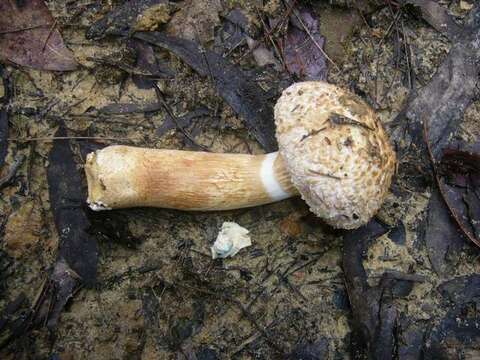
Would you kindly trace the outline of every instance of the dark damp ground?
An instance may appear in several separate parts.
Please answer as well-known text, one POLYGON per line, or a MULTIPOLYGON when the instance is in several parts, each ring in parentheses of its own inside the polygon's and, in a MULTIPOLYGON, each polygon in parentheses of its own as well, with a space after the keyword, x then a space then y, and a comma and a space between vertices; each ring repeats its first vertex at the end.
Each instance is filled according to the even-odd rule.
MULTIPOLYGON (((363 357, 362 353, 393 341, 392 355, 401 359, 480 358, 477 339, 479 250, 455 230, 448 236, 428 237, 428 209, 438 210, 438 218, 445 214, 430 174, 415 169, 400 173, 370 233, 334 231, 309 214, 304 203, 297 198, 258 208, 218 213, 188 213, 159 209, 133 209, 94 214, 80 206, 86 193, 81 167, 92 141, 72 140, 58 147, 56 159, 51 153, 54 142, 46 140, 63 128, 67 137, 99 137, 99 144, 120 144, 177 149, 197 149, 204 147, 217 152, 261 153, 270 146, 269 131, 256 124, 257 114, 241 116, 216 90, 217 77, 160 47, 132 44, 118 28, 105 32, 97 22, 115 8, 110 1, 47 1, 65 42, 81 66, 65 74, 6 66, 12 91, 8 138, 8 152, 1 178, 20 160, 15 176, 0 190, 0 294, 2 359, 280 359, 339 359, 363 357), (70 256, 76 259, 88 240, 98 247, 96 282, 83 284, 76 279, 72 298, 58 308, 55 327, 46 327, 58 300, 51 286, 52 272, 62 250, 58 230, 82 225, 83 216, 91 223, 70 256), (209 249, 224 221, 234 221, 249 230, 253 245, 228 260, 212 260, 209 249), (76 213, 52 212, 53 208, 68 206, 67 198, 76 203, 76 213), (151 78, 156 78, 166 106, 159 103, 151 78), (370 322, 379 319, 394 319, 382 328, 370 322), (359 337, 369 326, 379 332, 359 337), (149 55, 157 58, 154 68, 148 66, 149 55), (147 64, 138 67, 139 55, 147 64), (144 77, 139 69, 155 76, 144 77)), ((318 22, 328 56, 328 81, 353 90, 376 109, 387 129, 405 104, 413 89, 427 85, 450 50, 451 42, 422 19, 420 10, 389 5, 354 8, 332 6, 326 2, 304 2, 318 22)), ((270 109, 281 90, 295 79, 285 70, 272 43, 282 38, 282 27, 265 37, 271 21, 285 19, 287 9, 283 1, 253 1, 185 0, 158 8, 152 18, 143 19, 143 30, 157 29, 201 44, 207 57, 209 49, 223 55, 224 61, 234 65, 230 79, 242 83, 256 82, 253 95, 236 100, 254 106, 259 88, 263 90, 262 104, 270 109), (261 42, 270 65, 260 66, 246 44, 245 34, 261 42), (237 79, 238 66, 249 76, 237 79)), ((480 132, 478 123, 480 104, 474 103, 468 109, 456 136, 474 143, 480 132)), ((461 21, 470 8, 467 1, 439 2, 461 21)), ((86 262, 77 270, 91 275, 96 265, 86 262)))

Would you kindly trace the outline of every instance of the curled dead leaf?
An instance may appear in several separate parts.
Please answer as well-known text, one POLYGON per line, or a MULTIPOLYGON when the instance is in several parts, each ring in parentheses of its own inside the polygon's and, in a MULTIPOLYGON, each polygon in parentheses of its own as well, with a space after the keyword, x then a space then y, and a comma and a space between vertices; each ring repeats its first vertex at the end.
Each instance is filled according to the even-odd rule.
POLYGON ((471 147, 461 146, 455 149, 450 148, 445 150, 438 166, 437 178, 441 194, 443 197, 451 213, 466 236, 480 247, 480 143, 471 147))

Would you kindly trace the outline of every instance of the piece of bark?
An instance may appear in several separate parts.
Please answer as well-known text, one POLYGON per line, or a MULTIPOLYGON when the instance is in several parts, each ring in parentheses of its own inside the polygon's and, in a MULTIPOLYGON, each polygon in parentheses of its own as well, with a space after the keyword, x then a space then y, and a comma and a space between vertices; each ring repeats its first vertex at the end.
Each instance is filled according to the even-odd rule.
POLYGON ((70 71, 76 69, 77 65, 72 52, 66 47, 59 31, 56 27, 56 23, 43 0, 33 0, 15 1, 0 1, 0 58, 4 60, 20 65, 42 70, 61 71, 70 71))
POLYGON ((191 41, 171 37, 158 32, 150 33, 136 33, 134 37, 168 50, 180 58, 201 75, 211 77, 219 93, 244 122, 247 128, 263 148, 269 152, 277 150, 278 146, 274 135, 275 130, 272 107, 268 105, 264 92, 256 83, 254 79, 242 72, 240 68, 230 63, 221 56, 212 51, 201 49, 199 45, 191 41))

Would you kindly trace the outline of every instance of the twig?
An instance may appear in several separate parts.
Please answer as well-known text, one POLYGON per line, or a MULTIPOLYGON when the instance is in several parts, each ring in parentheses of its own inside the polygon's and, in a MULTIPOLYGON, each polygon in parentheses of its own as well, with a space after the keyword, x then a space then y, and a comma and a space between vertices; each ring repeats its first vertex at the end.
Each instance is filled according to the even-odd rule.
MULTIPOLYGON (((272 28, 268 29, 266 29, 265 37, 270 37, 277 28, 284 23, 286 19, 288 19, 295 6, 296 6, 297 0, 294 0, 290 6, 288 7, 286 12, 282 19, 275 24, 272 28)), ((237 63, 241 61, 244 58, 252 53, 261 43, 262 42, 258 41, 245 53, 238 59, 237 63)))
POLYGON ((405 52, 407 68, 407 75, 409 87, 410 91, 414 89, 414 81, 415 79, 413 71, 412 62, 412 52, 410 43, 408 41, 407 35, 405 31, 405 28, 403 20, 402 22, 402 32, 404 39, 405 52))
POLYGON ((79 105, 85 101, 90 97, 89 96, 82 98, 67 106, 66 110, 60 114, 60 117, 64 117, 70 112, 72 108, 78 105, 79 105))
POLYGON ((396 25, 397 22, 401 15, 401 10, 398 10, 397 14, 394 17, 393 21, 392 21, 387 29, 386 33, 383 35, 378 45, 378 47, 382 47, 381 46, 390 33, 394 25, 396 25))
POLYGON ((65 140, 120 140, 132 140, 129 138, 119 138, 99 137, 77 136, 64 136, 66 137, 60 136, 62 137, 44 137, 22 138, 9 138, 8 141, 17 142, 43 141, 65 140))
POLYGON ((48 24, 43 24, 41 25, 37 25, 29 27, 22 28, 9 30, 4 31, 0 31, 0 35, 14 33, 26 31, 44 27, 48 26, 48 24))
POLYGON ((397 14, 395 15, 386 32, 380 40, 378 46, 377 44, 377 48, 375 56, 375 69, 376 67, 375 73, 374 94, 374 99, 377 106, 378 106, 380 102, 378 98, 378 82, 379 62, 380 54, 378 50, 382 48, 381 47, 383 43, 390 33, 393 27, 397 22, 400 17, 401 13, 401 10, 398 10, 397 14))
POLYGON ((44 52, 48 42, 57 24, 57 19, 55 19, 54 23, 53 23, 45 40, 42 48, 42 52, 44 52))
POLYGON ((282 64, 285 69, 285 65, 284 60, 283 60, 281 51, 279 50, 277 45, 271 36, 268 28, 265 22, 261 16, 260 12, 256 6, 255 8, 263 27, 265 28, 267 38, 269 39, 272 44, 273 48, 277 54, 277 56, 279 60, 282 64))

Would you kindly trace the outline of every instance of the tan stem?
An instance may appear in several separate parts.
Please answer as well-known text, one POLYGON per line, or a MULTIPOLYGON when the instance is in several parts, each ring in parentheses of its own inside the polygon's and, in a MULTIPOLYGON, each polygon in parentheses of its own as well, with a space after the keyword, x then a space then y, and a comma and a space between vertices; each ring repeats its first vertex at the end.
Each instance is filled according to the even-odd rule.
POLYGON ((225 210, 255 206, 269 203, 299 194, 292 184, 283 160, 277 153, 264 155, 224 154, 216 153, 149 149, 127 146, 110 146, 88 155, 85 167, 88 184, 88 201, 94 210, 144 206, 169 208, 185 210, 225 210))

